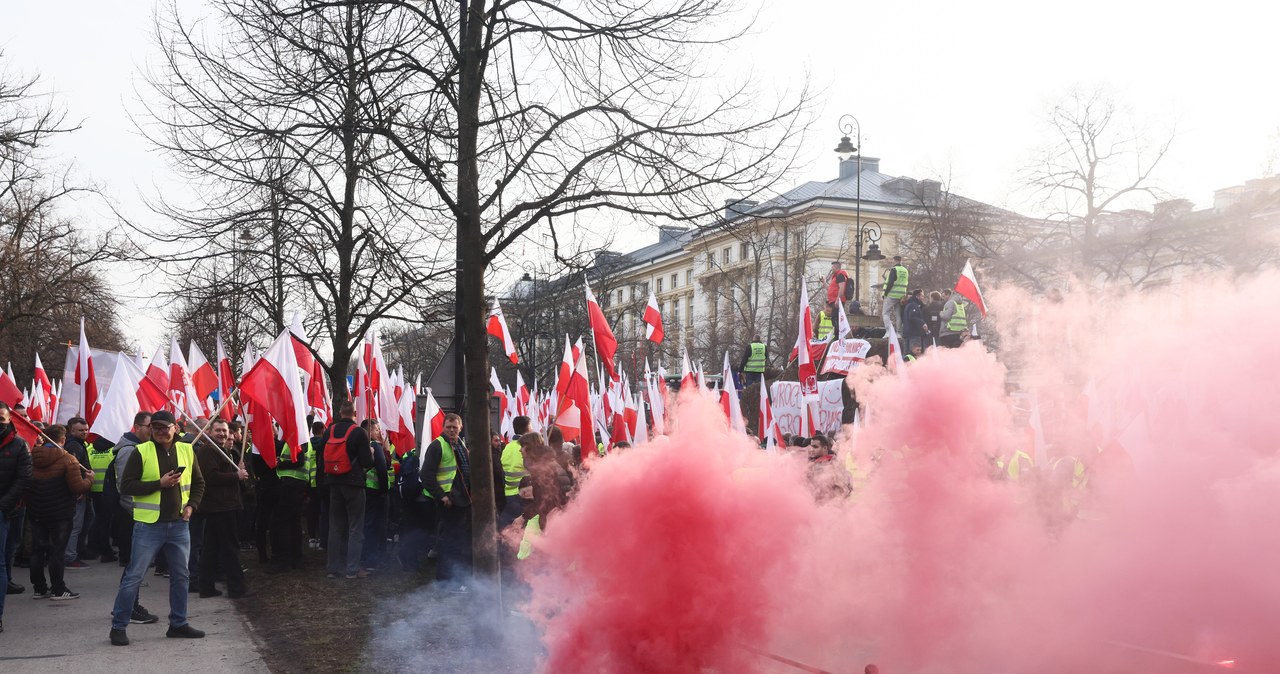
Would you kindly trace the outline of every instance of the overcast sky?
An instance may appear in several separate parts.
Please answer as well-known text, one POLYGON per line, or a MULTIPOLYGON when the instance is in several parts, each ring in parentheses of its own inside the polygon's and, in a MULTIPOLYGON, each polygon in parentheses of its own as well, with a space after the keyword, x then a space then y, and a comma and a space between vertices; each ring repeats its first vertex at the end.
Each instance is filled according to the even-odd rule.
MULTIPOLYGON (((1068 3, 919 0, 907 3, 856 3, 831 0, 766 0, 753 34, 739 44, 731 59, 772 86, 784 86, 808 75, 817 94, 818 115, 805 144, 805 165, 790 182, 832 179, 836 173, 837 119, 844 113, 856 114, 862 125, 864 153, 881 158, 881 170, 889 174, 948 178, 953 190, 988 203, 1029 211, 1026 195, 1017 191, 1016 173, 1047 140, 1046 110, 1071 87, 1105 87, 1157 135, 1176 128, 1174 148, 1156 177, 1166 192, 1209 206, 1213 190, 1263 175, 1280 142, 1280 87, 1275 87, 1275 33, 1280 13, 1271 3, 1233 1, 1198 4, 1193 11, 1173 3, 1079 0, 1068 3)), ((140 196, 182 188, 134 130, 128 114, 136 111, 139 71, 155 54, 149 31, 153 5, 146 0, 4 0, 0 5, 0 44, 12 69, 41 75, 84 129, 58 142, 60 157, 75 161, 82 176, 100 183, 131 217, 153 221, 140 196)), ((135 297, 127 328, 150 352, 157 334, 142 325, 151 300, 135 297)), ((638 247, 657 235, 644 231, 619 247, 638 247)), ((86 218, 106 218, 100 209, 87 211, 86 218)))

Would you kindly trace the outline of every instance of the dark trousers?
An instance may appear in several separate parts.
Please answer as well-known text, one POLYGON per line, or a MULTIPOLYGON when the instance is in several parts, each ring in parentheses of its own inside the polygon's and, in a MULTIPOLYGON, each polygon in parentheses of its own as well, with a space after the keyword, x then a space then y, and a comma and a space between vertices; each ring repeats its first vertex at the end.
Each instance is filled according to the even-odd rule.
POLYGON ((437 506, 440 524, 439 542, 437 548, 438 556, 436 580, 464 582, 469 576, 472 564, 471 525, 471 508, 467 506, 457 506, 449 507, 437 506))
POLYGON ((363 564, 366 568, 380 568, 383 563, 386 546, 386 536, 388 517, 388 493, 366 489, 362 554, 363 564))
POLYGON ((199 588, 201 575, 199 570, 203 568, 201 563, 203 552, 204 529, 206 522, 205 515, 194 512, 189 521, 190 548, 188 557, 189 583, 191 587, 199 588))
POLYGON ((107 489, 102 492, 92 494, 92 507, 95 515, 89 535, 88 547, 97 552, 101 556, 108 557, 115 556, 111 544, 119 502, 118 493, 113 489, 107 489))
POLYGON ((119 512, 116 518, 116 538, 119 549, 120 560, 124 562, 123 566, 127 567, 131 558, 132 548, 132 537, 134 526, 134 520, 132 512, 121 506, 119 512))
POLYGON ((318 501, 319 506, 317 538, 318 538, 322 549, 327 549, 329 534, 329 523, 330 501, 329 488, 322 484, 317 487, 318 501))
POLYGON ((329 545, 327 549, 327 564, 329 573, 355 575, 360 567, 363 538, 365 499, 365 488, 361 485, 340 485, 330 485, 330 506, 329 545))
POLYGON ((219 566, 225 572, 227 579, 227 589, 230 596, 242 595, 246 591, 245 578, 238 556, 239 544, 237 529, 237 515, 239 510, 201 514, 204 521, 202 553, 200 558, 199 581, 198 589, 205 594, 216 589, 214 581, 219 566))
MULTIPOLYGON (((255 544, 260 562, 265 563, 272 557, 268 552, 268 545, 270 530, 279 494, 279 481, 273 478, 269 480, 260 480, 254 488, 257 505, 255 516, 255 544)), ((273 550, 274 554, 279 554, 279 550, 273 550)))
POLYGON ((63 519, 48 521, 38 521, 33 519, 30 523, 32 531, 33 543, 30 571, 34 592, 38 593, 51 590, 56 593, 66 591, 64 576, 64 554, 72 529, 72 519, 63 519), (44 571, 47 565, 49 573, 49 582, 47 585, 44 571))
POLYGON ((431 544, 435 531, 435 511, 433 502, 424 498, 410 501, 402 501, 402 523, 399 546, 397 552, 401 565, 408 571, 417 571, 420 567, 421 557, 431 544))
POLYGON ((271 524, 273 560, 276 564, 296 567, 301 564, 302 554, 302 523, 301 519, 306 487, 306 482, 285 476, 279 480, 278 497, 271 524))
POLYGON ((319 539, 321 506, 318 489, 312 487, 308 485, 305 491, 306 500, 304 508, 304 517, 306 524, 307 537, 310 539, 319 539))
POLYGON ((939 346, 946 348, 959 348, 963 343, 963 333, 955 333, 940 336, 938 342, 939 346))

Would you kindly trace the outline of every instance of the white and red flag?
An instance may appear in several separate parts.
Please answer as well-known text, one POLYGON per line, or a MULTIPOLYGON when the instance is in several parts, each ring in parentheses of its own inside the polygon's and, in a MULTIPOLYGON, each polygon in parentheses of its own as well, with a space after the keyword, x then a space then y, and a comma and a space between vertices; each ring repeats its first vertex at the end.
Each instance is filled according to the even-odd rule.
MULTIPOLYGON (((146 377, 152 381, 157 387, 166 392, 166 400, 169 387, 169 370, 162 346, 157 346, 156 351, 146 369, 146 377)), ((148 411, 158 411, 163 408, 156 408, 148 411)))
POLYGON ((78 411, 79 415, 86 419, 91 427, 98 413, 100 406, 98 399, 99 394, 93 365, 91 352, 84 328, 84 320, 82 316, 80 323, 80 339, 76 369, 74 375, 75 383, 79 385, 79 402, 78 411))
POLYGON ((490 385, 493 390, 492 396, 499 398, 499 417, 500 423, 506 416, 508 409, 511 404, 511 400, 507 393, 505 388, 501 383, 495 368, 491 366, 491 370, 490 385))
POLYGON ((757 435, 760 440, 769 441, 775 424, 768 392, 768 386, 761 380, 760 388, 757 435))
POLYGON ((972 268, 970 260, 966 260, 965 265, 960 275, 954 290, 974 304, 985 318, 987 314, 987 309, 972 268))
POLYGON ((443 410, 435 398, 430 388, 426 390, 426 399, 424 407, 424 432, 427 433, 427 442, 429 443, 442 434, 445 417, 443 410))
POLYGON ((796 345, 796 350, 798 365, 798 375, 803 399, 807 402, 816 402, 819 398, 815 367, 808 345, 808 339, 812 332, 811 308, 806 286, 802 281, 798 317, 798 335, 796 345))
POLYGON ((487 333, 502 343, 505 354, 512 364, 518 364, 518 357, 515 345, 498 300, 495 296, 487 324, 487 333))
POLYGON ((171 340, 169 370, 169 382, 168 393, 175 414, 185 415, 192 419, 198 418, 207 414, 191 379, 191 374, 175 336, 171 340))
POLYGON ((656 375, 651 373, 648 360, 646 357, 645 368, 645 380, 653 423, 654 433, 658 435, 665 434, 665 395, 667 388, 665 380, 661 375, 661 371, 656 375))
POLYGON ((728 352, 724 353, 724 359, 722 376, 721 403, 729 423, 730 429, 745 434, 746 430, 741 408, 738 391, 734 383, 728 352))
POLYGON ((53 388, 41 361, 38 352, 35 357, 35 363, 33 377, 32 402, 28 407, 28 417, 33 421, 48 421, 53 419, 53 388))
POLYGON ((149 385, 154 389, 154 384, 147 382, 145 374, 134 361, 122 355, 118 362, 107 390, 104 395, 102 407, 93 427, 94 433, 100 437, 115 442, 125 433, 132 429, 134 417, 143 408, 142 403, 144 393, 141 387, 149 385))
POLYGON ((611 380, 617 379, 618 375, 613 362, 617 347, 617 341, 611 330, 600 306, 589 286, 585 285, 586 296, 589 322, 593 335, 597 358, 608 374, 611 380))
POLYGON ((691 366, 687 350, 682 347, 681 378, 680 389, 685 390, 689 388, 698 388, 700 383, 697 374, 691 366))
POLYGON ((219 416, 225 420, 230 421, 237 415, 234 403, 228 400, 235 385, 235 379, 230 359, 226 355, 221 335, 216 335, 216 349, 219 401, 223 404, 219 416))
POLYGON ((647 305, 642 316, 642 320, 646 325, 646 339, 656 344, 660 344, 664 336, 663 324, 660 309, 653 290, 650 291, 647 305))
POLYGON ((209 406, 208 400, 218 388, 218 381, 217 372, 193 339, 190 343, 187 362, 190 369, 191 380, 200 406, 206 413, 211 412, 213 408, 209 406))
POLYGON ((306 404, 290 333, 286 329, 272 344, 262 356, 242 378, 240 389, 242 397, 253 402, 255 418, 265 412, 280 428, 282 438, 291 450, 293 460, 297 460, 302 445, 310 440, 309 430, 306 423, 306 404))
POLYGON ((397 456, 403 456, 417 447, 414 428, 414 419, 416 408, 416 390, 407 386, 402 385, 397 401, 398 417, 398 428, 388 430, 397 456))
POLYGON ((24 395, 23 391, 19 388, 9 374, 0 369, 0 400, 6 403, 11 408, 15 407, 23 401, 24 395))
POLYGON ((521 371, 517 370, 516 377, 516 389, 514 393, 514 402, 517 416, 529 416, 529 412, 530 392, 523 379, 521 371))

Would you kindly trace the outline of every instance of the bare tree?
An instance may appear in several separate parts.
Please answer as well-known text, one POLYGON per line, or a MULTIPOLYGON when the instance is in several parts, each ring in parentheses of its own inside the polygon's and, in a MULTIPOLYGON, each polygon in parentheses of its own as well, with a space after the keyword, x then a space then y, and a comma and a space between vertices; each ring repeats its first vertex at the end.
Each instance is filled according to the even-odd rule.
POLYGON ((328 374, 336 389, 347 374, 353 354, 364 335, 381 319, 419 322, 444 300, 438 286, 453 270, 439 261, 450 256, 435 233, 439 213, 426 206, 419 173, 380 138, 359 130, 391 122, 368 117, 380 108, 370 103, 404 96, 409 74, 396 62, 408 57, 418 28, 392 8, 369 2, 282 3, 271 0, 217 0, 212 6, 217 23, 213 36, 200 21, 186 21, 175 3, 158 17, 155 29, 164 65, 148 79, 159 101, 148 105, 143 130, 196 189, 198 200, 192 205, 158 199, 153 206, 177 225, 162 232, 148 232, 154 242, 145 255, 161 262, 178 279, 177 294, 216 302, 247 326, 233 341, 272 336, 287 323, 286 308, 302 312, 308 332, 332 346, 328 374))
MULTIPOLYGON (((467 391, 467 428, 478 437, 487 436, 488 345, 484 339, 486 271, 515 243, 539 227, 550 232, 556 252, 567 228, 583 224, 591 212, 610 210, 643 216, 688 220, 709 216, 726 191, 749 197, 767 187, 789 163, 803 100, 793 98, 760 115, 760 100, 746 85, 726 91, 710 85, 710 50, 729 44, 739 31, 714 36, 735 6, 728 0, 664 0, 642 3, 565 2, 467 0, 463 2, 389 0, 379 5, 397 8, 417 24, 421 41, 397 65, 408 80, 398 93, 373 100, 367 131, 390 141, 412 165, 454 222, 458 268, 456 295, 467 391)), ((487 480, 489 457, 482 452, 473 455, 477 560, 482 573, 496 573, 492 485, 487 480)))
POLYGON ((59 210, 74 197, 100 196, 93 186, 76 180, 70 167, 57 167, 47 151, 50 139, 79 129, 41 88, 39 78, 14 75, 3 68, 3 53, 0 53, 0 270, 4 291, 0 296, 0 358, 19 364, 15 372, 21 382, 31 373, 34 352, 40 354, 45 365, 57 368, 62 361, 66 343, 78 336, 79 319, 84 316, 90 343, 99 348, 124 348, 123 338, 116 323, 117 299, 104 277, 107 263, 119 252, 110 234, 90 235, 59 210))
POLYGON ((1116 101, 1103 92, 1074 90, 1053 108, 1049 119, 1055 138, 1025 174, 1025 184, 1039 197, 1054 231, 1043 239, 1049 246, 1058 246, 1059 253, 1070 251, 1075 273, 1083 273, 1088 280, 1099 276, 1105 282, 1122 279, 1125 271, 1105 255, 1099 239, 1107 233, 1107 219, 1136 205, 1147 205, 1163 196, 1152 176, 1168 152, 1174 138, 1173 134, 1154 140, 1123 116, 1116 101))

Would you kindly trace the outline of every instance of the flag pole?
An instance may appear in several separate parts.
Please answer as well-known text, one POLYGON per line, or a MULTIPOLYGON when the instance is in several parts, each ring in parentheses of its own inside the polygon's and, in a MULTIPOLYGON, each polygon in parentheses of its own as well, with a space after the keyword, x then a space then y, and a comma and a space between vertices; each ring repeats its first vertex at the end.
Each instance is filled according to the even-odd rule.
MULTIPOLYGON (((207 437, 206 432, 217 419, 218 415, 226 405, 230 402, 232 394, 238 393, 238 387, 229 392, 225 399, 221 401, 217 408, 210 415, 210 417, 203 427, 199 429, 197 435, 190 444, 194 447, 202 437, 207 437)), ((210 443, 217 450, 219 455, 234 467, 241 467, 234 461, 214 443, 210 443)), ((192 419, 188 414, 178 409, 178 414, 194 424, 196 420, 192 419)))

